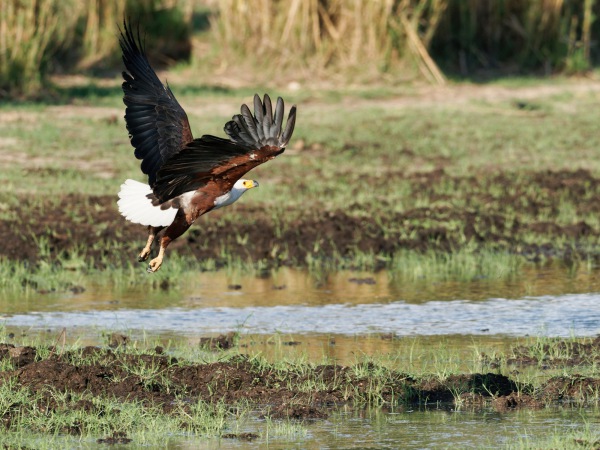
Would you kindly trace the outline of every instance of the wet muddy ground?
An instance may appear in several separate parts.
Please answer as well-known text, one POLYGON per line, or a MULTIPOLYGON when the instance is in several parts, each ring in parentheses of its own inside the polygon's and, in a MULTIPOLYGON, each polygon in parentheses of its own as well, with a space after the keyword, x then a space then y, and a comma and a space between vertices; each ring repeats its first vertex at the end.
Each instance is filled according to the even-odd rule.
MULTIPOLYGON (((370 363, 354 366, 330 365, 306 366, 300 365, 276 366, 240 355, 224 358, 221 363, 195 364, 167 355, 160 346, 144 354, 127 351, 127 338, 122 338, 116 348, 85 347, 79 350, 61 352, 60 348, 51 347, 48 357, 47 349, 0 344, 0 356, 6 369, 0 373, 0 384, 15 378, 19 385, 39 394, 39 408, 59 408, 54 393, 88 394, 94 397, 112 398, 125 402, 136 401, 145 405, 158 407, 168 414, 201 400, 211 403, 222 402, 232 406, 244 401, 256 407, 260 415, 274 418, 325 419, 334 407, 349 404, 387 404, 412 406, 438 402, 475 407, 492 407, 500 412, 521 408, 540 408, 549 404, 598 402, 597 393, 600 389, 600 378, 576 375, 551 377, 535 388, 498 373, 499 362, 481 354, 488 371, 468 374, 455 374, 440 378, 435 376, 420 378, 379 367, 370 363)), ((536 355, 540 349, 521 347, 513 349, 514 357, 505 362, 513 375, 528 365, 537 365, 542 370, 546 367, 582 367, 600 363, 600 337, 585 344, 566 342, 552 343, 555 352, 562 345, 569 356, 539 359, 536 355)), ((223 336, 202 343, 214 351, 234 345, 231 336, 223 336)), ((78 399, 67 406, 73 409, 81 409, 91 414, 102 414, 91 401, 78 399)), ((1 419, 5 427, 10 428, 12 415, 19 414, 20 405, 11 405, 1 419)), ((74 433, 78 430, 64 430, 74 433)))
MULTIPOLYGON (((593 223, 572 218, 597 216, 600 211, 600 180, 587 171, 544 171, 515 176, 503 173, 456 177, 439 170, 409 174, 391 172, 371 180, 372 186, 392 184, 397 180, 409 180, 413 194, 430 206, 395 212, 386 199, 373 206, 356 203, 337 210, 323 210, 316 205, 301 212, 266 214, 241 204, 226 214, 215 213, 204 217, 185 234, 171 245, 171 251, 201 259, 211 258, 222 264, 226 254, 241 255, 254 261, 266 261, 270 266, 305 265, 307 255, 328 258, 333 254, 349 258, 360 252, 388 256, 404 249, 420 251, 455 251, 467 245, 485 246, 524 255, 533 262, 545 258, 557 258, 568 262, 581 257, 600 259, 600 249, 594 247, 600 237, 600 229, 593 223), (556 221, 565 205, 573 209, 563 223, 556 221), (286 249, 275 253, 273 249, 286 249)), ((145 227, 128 223, 117 213, 116 197, 67 195, 63 198, 21 198, 18 217, 0 219, 1 234, 8 237, 0 248, 0 256, 36 263, 41 257, 40 242, 44 243, 45 257, 66 256, 75 251, 84 254, 98 266, 134 260, 145 238, 145 227)))

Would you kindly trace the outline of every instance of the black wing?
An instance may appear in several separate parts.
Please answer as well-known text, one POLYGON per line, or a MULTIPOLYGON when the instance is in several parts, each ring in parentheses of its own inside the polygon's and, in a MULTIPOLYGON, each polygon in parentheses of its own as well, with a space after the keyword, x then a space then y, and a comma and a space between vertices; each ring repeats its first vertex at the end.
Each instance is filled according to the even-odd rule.
POLYGON ((157 173, 165 161, 181 150, 187 144, 193 140, 187 116, 168 86, 163 85, 150 65, 144 51, 138 31, 137 40, 126 22, 120 37, 120 44, 123 54, 123 60, 127 71, 123 73, 124 82, 122 86, 126 108, 125 120, 131 143, 135 150, 135 157, 142 160, 141 168, 142 172, 148 175, 150 187, 155 185, 157 173))
POLYGON ((231 140, 206 135, 189 143, 182 151, 167 161, 159 171, 156 184, 153 189, 155 194, 162 203, 184 193, 198 189, 206 185, 211 180, 218 183, 222 192, 228 192, 235 182, 251 169, 275 157, 283 152, 293 133, 296 117, 296 106, 291 107, 285 129, 282 130, 284 111, 284 101, 279 97, 274 116, 269 95, 264 95, 264 102, 261 102, 259 95, 254 95, 254 117, 246 105, 241 106, 241 114, 236 115, 223 127, 231 140))

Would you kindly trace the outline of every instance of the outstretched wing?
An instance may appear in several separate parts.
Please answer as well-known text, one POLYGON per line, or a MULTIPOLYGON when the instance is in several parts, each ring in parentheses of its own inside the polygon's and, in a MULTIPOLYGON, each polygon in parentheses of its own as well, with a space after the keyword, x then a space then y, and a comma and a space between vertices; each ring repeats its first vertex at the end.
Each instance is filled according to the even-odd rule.
POLYGON ((120 44, 123 54, 123 60, 127 71, 123 72, 124 81, 122 86, 126 108, 125 120, 131 143, 135 150, 135 157, 142 160, 141 167, 142 172, 148 175, 150 187, 155 185, 157 173, 163 164, 193 139, 187 116, 168 86, 163 85, 150 65, 144 51, 138 31, 137 40, 126 21, 120 37, 120 44))
POLYGON ((231 139, 226 139, 205 135, 191 142, 180 152, 169 159, 159 171, 156 184, 153 188, 155 194, 162 203, 184 193, 198 189, 204 186, 210 181, 217 183, 221 192, 228 192, 235 182, 251 169, 275 157, 283 152, 293 133, 296 117, 296 106, 291 107, 284 130, 282 129, 284 110, 284 101, 278 98, 274 115, 270 97, 265 94, 263 103, 258 95, 254 95, 254 116, 246 105, 241 106, 241 114, 236 115, 223 127, 231 139))

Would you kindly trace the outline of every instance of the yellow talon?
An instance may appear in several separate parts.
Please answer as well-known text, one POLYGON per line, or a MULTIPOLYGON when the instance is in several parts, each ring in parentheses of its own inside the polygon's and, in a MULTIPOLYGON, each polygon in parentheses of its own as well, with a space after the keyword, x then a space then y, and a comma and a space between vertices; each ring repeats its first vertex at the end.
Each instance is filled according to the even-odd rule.
POLYGON ((144 248, 140 254, 139 253, 138 260, 140 262, 142 262, 147 260, 150 254, 150 249, 148 248, 144 248))
POLYGON ((157 256, 157 257, 151 260, 148 267, 147 272, 152 273, 158 271, 161 267, 164 255, 164 249, 165 248, 161 247, 157 256))

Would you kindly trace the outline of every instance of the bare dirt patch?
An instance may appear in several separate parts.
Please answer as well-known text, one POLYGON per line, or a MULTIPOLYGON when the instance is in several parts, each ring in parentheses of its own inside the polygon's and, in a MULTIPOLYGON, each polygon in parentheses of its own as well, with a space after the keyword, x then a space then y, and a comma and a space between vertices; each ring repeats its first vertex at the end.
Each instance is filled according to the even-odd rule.
MULTIPOLYGON (((600 251, 592 244, 600 239, 600 231, 595 224, 581 220, 563 223, 548 218, 559 216, 561 204, 572 204, 576 214, 583 217, 600 213, 600 179, 585 170, 536 172, 518 178, 502 173, 485 176, 454 177, 440 170, 409 175, 414 193, 425 199, 430 206, 392 213, 385 200, 369 211, 364 204, 349 204, 344 209, 325 211, 315 207, 300 215, 295 211, 281 214, 276 224, 271 214, 241 205, 224 216, 207 215, 170 246, 170 251, 200 259, 211 258, 224 265, 223 255, 233 254, 272 266, 301 266, 306 264, 307 256, 327 260, 334 256, 351 261, 358 251, 389 257, 402 250, 451 252, 472 244, 520 254, 535 262, 543 258, 558 258, 567 262, 581 258, 600 259, 600 251), (437 186, 455 185, 457 192, 467 192, 466 197, 456 200, 440 194, 437 186)), ((70 195, 59 198, 21 198, 19 204, 20 216, 16 219, 0 219, 0 230, 4 236, 11 236, 0 248, 0 256, 35 264, 42 258, 64 258, 77 251, 101 267, 134 260, 145 239, 145 227, 128 223, 118 214, 115 197, 70 195), (39 242, 47 244, 42 255, 39 242)), ((385 177, 373 178, 372 183, 392 183, 395 177, 407 177, 402 173, 388 173, 385 177)))

